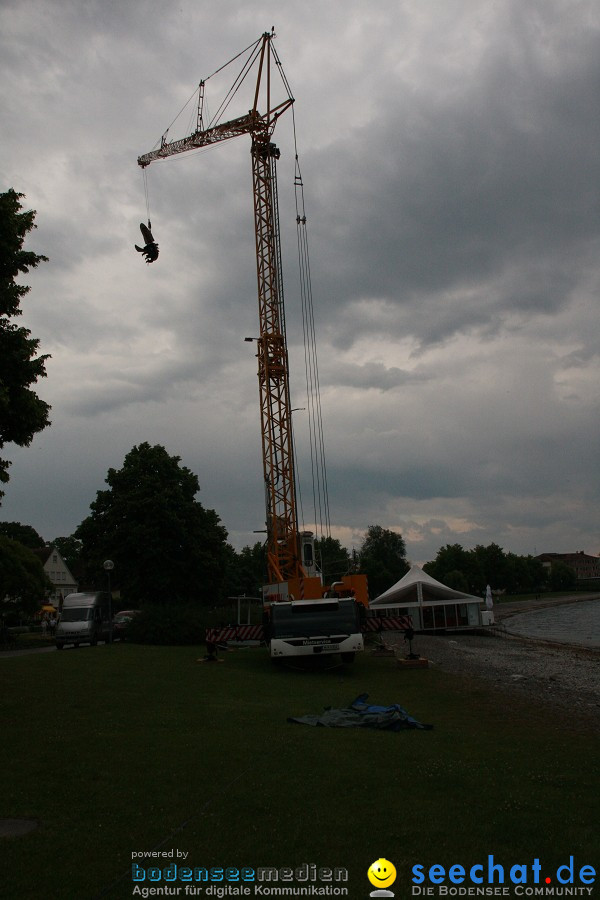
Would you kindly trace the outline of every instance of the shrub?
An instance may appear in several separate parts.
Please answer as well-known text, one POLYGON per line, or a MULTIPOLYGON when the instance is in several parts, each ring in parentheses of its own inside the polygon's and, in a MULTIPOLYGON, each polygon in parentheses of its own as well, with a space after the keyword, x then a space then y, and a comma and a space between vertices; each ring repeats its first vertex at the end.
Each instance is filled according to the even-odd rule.
MULTIPOLYGON (((205 631, 207 627, 223 627, 237 622, 237 606, 211 607, 173 602, 162 604, 150 604, 143 606, 140 613, 134 617, 127 627, 126 638, 131 642, 143 644, 180 645, 201 644, 205 642, 205 631)), ((262 620, 262 608, 255 604, 251 611, 251 622, 258 625, 262 620)), ((246 622, 247 608, 242 609, 242 621, 246 622)))
POLYGON ((202 610, 190 605, 167 604, 146 606, 130 622, 127 629, 127 639, 133 643, 163 645, 183 645, 200 644, 204 642, 205 632, 205 626, 203 621, 202 610))

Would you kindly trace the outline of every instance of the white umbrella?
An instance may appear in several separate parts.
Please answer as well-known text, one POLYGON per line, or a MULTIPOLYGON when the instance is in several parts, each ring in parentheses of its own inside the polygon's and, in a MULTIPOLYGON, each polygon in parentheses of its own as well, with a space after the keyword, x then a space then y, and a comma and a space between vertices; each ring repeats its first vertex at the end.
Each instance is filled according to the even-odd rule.
POLYGON ((485 596, 486 608, 491 611, 493 607, 493 601, 491 588, 489 583, 486 588, 486 598, 485 596))

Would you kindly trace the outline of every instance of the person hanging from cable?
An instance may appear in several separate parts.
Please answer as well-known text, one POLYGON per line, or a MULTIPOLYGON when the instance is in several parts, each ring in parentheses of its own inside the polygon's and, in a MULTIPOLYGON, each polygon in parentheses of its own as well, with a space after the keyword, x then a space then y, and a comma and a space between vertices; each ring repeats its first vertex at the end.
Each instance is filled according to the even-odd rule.
POLYGON ((151 223, 148 219, 148 226, 144 225, 144 223, 140 223, 140 229, 145 242, 145 246, 141 247, 136 244, 135 248, 138 252, 143 253, 145 259, 148 264, 154 261, 158 258, 159 252, 158 244, 154 240, 151 230, 151 223))

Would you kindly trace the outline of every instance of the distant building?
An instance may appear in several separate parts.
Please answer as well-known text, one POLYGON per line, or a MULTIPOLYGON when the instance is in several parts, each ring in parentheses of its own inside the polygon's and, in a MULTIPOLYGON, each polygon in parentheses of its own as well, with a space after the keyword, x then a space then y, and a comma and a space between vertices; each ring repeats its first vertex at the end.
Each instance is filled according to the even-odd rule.
POLYGON ((578 580, 584 580, 596 578, 600 578, 600 557, 592 556, 587 554, 583 551, 578 551, 574 553, 545 553, 541 554, 536 557, 546 569, 550 569, 553 563, 560 562, 568 566, 574 570, 578 580))
POLYGON ((61 609, 64 598, 70 594, 77 591, 77 583, 57 548, 52 545, 41 549, 32 550, 42 563, 45 572, 52 584, 54 589, 47 601, 57 609, 61 609))

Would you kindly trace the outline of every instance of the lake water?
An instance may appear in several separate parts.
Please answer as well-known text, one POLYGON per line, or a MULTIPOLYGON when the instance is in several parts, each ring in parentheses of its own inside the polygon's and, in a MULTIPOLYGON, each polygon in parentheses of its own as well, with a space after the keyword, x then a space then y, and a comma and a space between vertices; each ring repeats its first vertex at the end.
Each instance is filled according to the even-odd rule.
POLYGON ((516 634, 539 639, 578 644, 590 647, 600 648, 600 600, 590 600, 518 614, 504 620, 507 629, 516 634))

